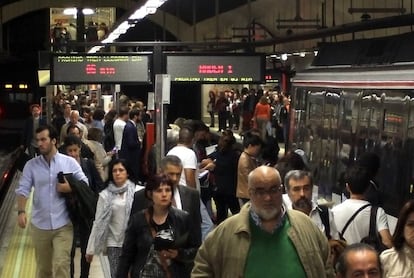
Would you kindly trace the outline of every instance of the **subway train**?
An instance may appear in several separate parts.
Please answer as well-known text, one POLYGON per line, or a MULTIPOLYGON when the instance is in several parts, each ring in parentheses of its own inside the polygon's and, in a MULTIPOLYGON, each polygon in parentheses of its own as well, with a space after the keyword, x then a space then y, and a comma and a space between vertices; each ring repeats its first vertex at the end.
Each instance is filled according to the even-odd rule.
POLYGON ((414 42, 412 33, 399 36, 374 40, 366 40, 328 44, 322 47, 310 68, 297 74, 292 80, 293 85, 289 142, 290 149, 302 148, 307 155, 318 189, 319 196, 329 200, 345 191, 343 180, 345 169, 365 152, 375 152, 380 158, 380 168, 376 178, 379 184, 382 204, 388 215, 396 216, 406 200, 414 198, 414 55, 408 52, 408 48, 405 43, 414 42), (382 52, 375 48, 380 46, 382 52))
POLYGON ((30 105, 34 103, 40 103, 40 99, 45 95, 44 88, 40 88, 37 76, 37 69, 29 64, 26 65, 19 61, 4 61, 0 59, 0 65, 6 70, 0 77, 0 150, 11 150, 19 143, 21 130, 25 120, 30 114, 30 105))

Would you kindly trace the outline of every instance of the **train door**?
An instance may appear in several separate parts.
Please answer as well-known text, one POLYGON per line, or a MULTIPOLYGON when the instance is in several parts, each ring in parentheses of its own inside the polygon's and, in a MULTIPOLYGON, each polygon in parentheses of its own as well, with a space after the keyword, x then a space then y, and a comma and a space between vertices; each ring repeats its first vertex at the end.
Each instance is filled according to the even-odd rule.
POLYGON ((322 120, 323 118, 323 125, 321 143, 322 144, 320 161, 319 164, 319 172, 318 193, 320 198, 324 198, 328 200, 332 200, 332 196, 333 188, 336 183, 337 148, 338 132, 339 111, 340 97, 340 93, 335 91, 325 92, 322 120))
POLYGON ((405 146, 407 134, 407 120, 409 117, 409 97, 399 94, 388 92, 382 95, 383 107, 383 113, 381 139, 381 143, 378 147, 381 161, 378 178, 383 206, 387 212, 397 216, 402 205, 406 199, 410 182, 407 180, 405 170, 407 167, 408 161, 412 161, 413 156, 412 151, 409 146, 405 146))
POLYGON ((336 182, 333 191, 338 194, 345 193, 345 187, 344 178, 345 172, 349 165, 356 160, 356 133, 359 120, 359 111, 361 92, 352 90, 348 91, 342 91, 341 94, 339 109, 337 151, 336 182))
POLYGON ((304 88, 297 88, 294 94, 292 103, 294 103, 294 107, 292 107, 293 123, 293 128, 290 129, 290 134, 289 138, 293 138, 292 139, 290 146, 291 149, 297 149, 299 148, 304 150, 308 156, 310 152, 310 132, 306 125, 306 112, 307 107, 306 103, 308 95, 308 90, 304 88))
POLYGON ((310 91, 306 94, 308 99, 306 108, 307 114, 307 124, 306 128, 309 135, 309 140, 304 142, 305 148, 309 150, 308 154, 309 164, 310 169, 314 178, 315 185, 317 184, 319 179, 319 170, 321 161, 322 145, 322 141, 324 136, 323 131, 323 126, 324 122, 323 118, 324 110, 324 105, 325 91, 318 91, 314 92, 310 91))
POLYGON ((380 140, 381 123, 383 115, 382 103, 380 95, 372 92, 363 92, 362 97, 360 101, 360 111, 359 124, 357 127, 356 152, 357 153, 356 157, 365 152, 375 152, 378 148, 379 138, 380 140))
POLYGON ((405 184, 408 188, 405 189, 405 194, 409 200, 414 198, 414 98, 409 99, 409 110, 407 122, 407 130, 405 148, 405 152, 408 157, 406 161, 405 170, 405 184))

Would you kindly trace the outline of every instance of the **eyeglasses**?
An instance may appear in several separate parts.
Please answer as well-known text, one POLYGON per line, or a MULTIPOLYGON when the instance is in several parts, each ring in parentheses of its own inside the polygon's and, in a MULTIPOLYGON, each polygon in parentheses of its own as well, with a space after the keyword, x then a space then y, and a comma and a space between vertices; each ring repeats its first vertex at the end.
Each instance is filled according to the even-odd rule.
POLYGON ((276 185, 278 186, 274 186, 268 189, 258 188, 251 188, 249 189, 253 195, 254 195, 259 198, 265 198, 268 194, 270 197, 274 197, 276 196, 280 193, 282 192, 282 186, 280 185, 276 185))

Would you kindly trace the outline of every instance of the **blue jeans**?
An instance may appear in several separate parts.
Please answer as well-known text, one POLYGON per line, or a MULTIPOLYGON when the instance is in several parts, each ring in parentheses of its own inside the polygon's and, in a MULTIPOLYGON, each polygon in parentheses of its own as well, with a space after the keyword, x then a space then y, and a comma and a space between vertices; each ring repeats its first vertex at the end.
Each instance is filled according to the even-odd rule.
POLYGON ((202 221, 201 226, 201 230, 202 238, 203 242, 205 238, 210 231, 214 229, 214 225, 211 219, 206 207, 202 201, 200 201, 200 212, 202 221))

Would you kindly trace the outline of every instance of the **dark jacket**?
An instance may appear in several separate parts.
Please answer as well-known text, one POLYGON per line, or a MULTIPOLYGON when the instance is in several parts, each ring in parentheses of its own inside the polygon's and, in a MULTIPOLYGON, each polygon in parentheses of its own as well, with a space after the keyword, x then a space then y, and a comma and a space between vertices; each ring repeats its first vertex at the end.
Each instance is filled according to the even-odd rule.
POLYGON ((238 162, 240 155, 240 151, 233 149, 227 150, 219 150, 211 154, 208 158, 215 160, 215 164, 216 166, 213 172, 215 184, 217 188, 217 192, 227 195, 236 196, 237 178, 237 174, 238 162))
POLYGON ((64 174, 72 190, 72 193, 65 193, 66 202, 71 220, 75 225, 79 225, 83 227, 86 227, 90 230, 92 226, 95 215, 98 196, 95 192, 93 192, 89 186, 83 181, 75 179, 72 174, 64 174))
POLYGON ((133 179, 137 180, 140 176, 140 168, 141 146, 140 142, 138 138, 137 129, 133 122, 130 120, 126 122, 126 124, 123 133, 122 141, 121 145, 121 149, 118 154, 120 156, 118 157, 126 160, 134 175, 133 179))
POLYGON ((105 185, 97 169, 96 168, 94 161, 86 158, 81 158, 80 164, 83 171, 87 178, 88 178, 89 186, 92 190, 94 192, 97 194, 105 188, 105 185))
MULTIPOLYGON (((183 210, 189 213, 191 221, 191 233, 197 236, 197 240, 201 241, 201 225, 200 202, 200 197, 199 192, 195 189, 185 186, 179 186, 178 189, 181 201, 181 205, 183 210)), ((145 190, 140 190, 135 193, 133 202, 131 210, 131 216, 140 211, 149 207, 151 203, 145 196, 145 190)))
MULTIPOLYGON (((141 270, 146 261, 148 253, 152 244, 153 239, 150 227, 145 217, 145 210, 141 210, 133 215, 130 220, 125 234, 125 238, 120 258, 116 278, 127 278, 129 270, 131 270, 131 277, 138 278, 141 270)), ((171 207, 168 214, 167 221, 173 230, 174 238, 174 249, 178 249, 178 254, 177 258, 173 259, 169 267, 172 277, 183 278, 191 276, 185 264, 192 263, 201 242, 191 231, 191 223, 189 214, 187 212, 171 207)))

